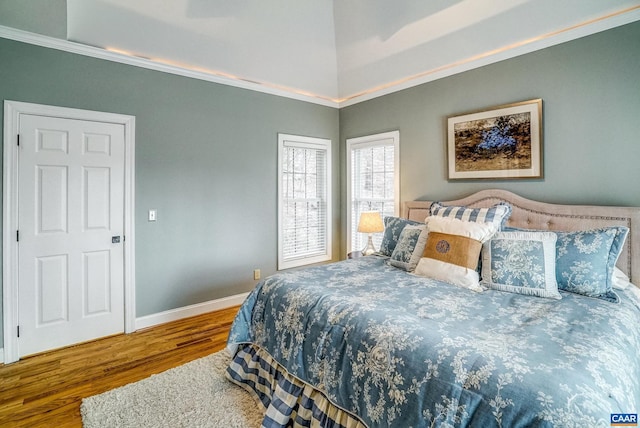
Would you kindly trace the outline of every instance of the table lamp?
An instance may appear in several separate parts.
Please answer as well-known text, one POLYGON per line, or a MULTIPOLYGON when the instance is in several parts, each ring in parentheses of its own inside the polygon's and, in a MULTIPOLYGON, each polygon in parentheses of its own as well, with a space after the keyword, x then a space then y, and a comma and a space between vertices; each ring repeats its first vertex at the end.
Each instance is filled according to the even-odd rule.
POLYGON ((372 233, 384 232, 384 226, 380 212, 376 211, 366 211, 361 213, 358 226, 358 232, 364 233, 368 233, 368 241, 366 247, 362 251, 362 255, 370 255, 376 252, 372 239, 372 233))

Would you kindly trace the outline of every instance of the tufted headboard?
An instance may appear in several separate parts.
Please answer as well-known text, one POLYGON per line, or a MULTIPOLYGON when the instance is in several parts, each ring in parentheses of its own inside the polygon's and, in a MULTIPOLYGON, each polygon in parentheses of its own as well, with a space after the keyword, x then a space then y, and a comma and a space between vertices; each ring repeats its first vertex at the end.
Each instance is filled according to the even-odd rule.
MULTIPOLYGON (((552 204, 530 200, 505 190, 493 189, 487 189, 461 199, 449 201, 440 201, 445 205, 457 205, 473 207, 489 207, 503 201, 512 204, 513 212, 506 226, 540 230, 562 231, 585 230, 611 226, 627 226, 630 230, 624 248, 617 262, 617 266, 629 276, 640 287, 640 208, 627 207, 552 204)), ((404 203, 402 217, 421 222, 429 215, 429 207, 433 201, 411 201, 404 203)))

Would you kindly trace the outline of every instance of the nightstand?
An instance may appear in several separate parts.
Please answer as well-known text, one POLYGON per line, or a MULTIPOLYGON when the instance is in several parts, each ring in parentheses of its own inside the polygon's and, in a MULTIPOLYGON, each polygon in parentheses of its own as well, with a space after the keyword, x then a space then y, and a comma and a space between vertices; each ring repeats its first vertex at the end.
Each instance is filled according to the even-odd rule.
POLYGON ((349 258, 347 259, 353 259, 358 258, 363 256, 363 255, 361 251, 353 251, 349 253, 348 253, 347 257, 349 258))

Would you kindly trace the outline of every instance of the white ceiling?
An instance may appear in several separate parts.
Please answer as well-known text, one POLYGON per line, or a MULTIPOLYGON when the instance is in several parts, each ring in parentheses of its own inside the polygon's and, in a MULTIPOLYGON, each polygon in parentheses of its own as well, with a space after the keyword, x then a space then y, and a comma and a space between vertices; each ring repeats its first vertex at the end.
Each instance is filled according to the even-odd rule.
POLYGON ((68 40, 194 70, 327 100, 337 103, 391 91, 537 49, 640 19, 640 2, 629 0, 274 0, 176 0, 160 2, 156 0, 67 0, 67 36, 68 40))

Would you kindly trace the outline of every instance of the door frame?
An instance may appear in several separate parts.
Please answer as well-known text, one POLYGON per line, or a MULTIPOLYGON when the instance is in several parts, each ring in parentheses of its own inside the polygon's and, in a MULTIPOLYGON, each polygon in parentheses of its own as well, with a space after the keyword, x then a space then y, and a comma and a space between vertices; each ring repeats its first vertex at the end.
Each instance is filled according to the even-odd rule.
POLYGON ((19 130, 20 115, 25 114, 71 119, 119 124, 123 125, 125 133, 124 138, 125 149, 124 170, 124 249, 124 323, 125 333, 130 333, 135 331, 135 206, 135 116, 21 102, 4 100, 3 163, 3 199, 2 288, 4 363, 19 361, 18 324, 18 243, 15 237, 18 223, 18 148, 17 137, 19 130))

